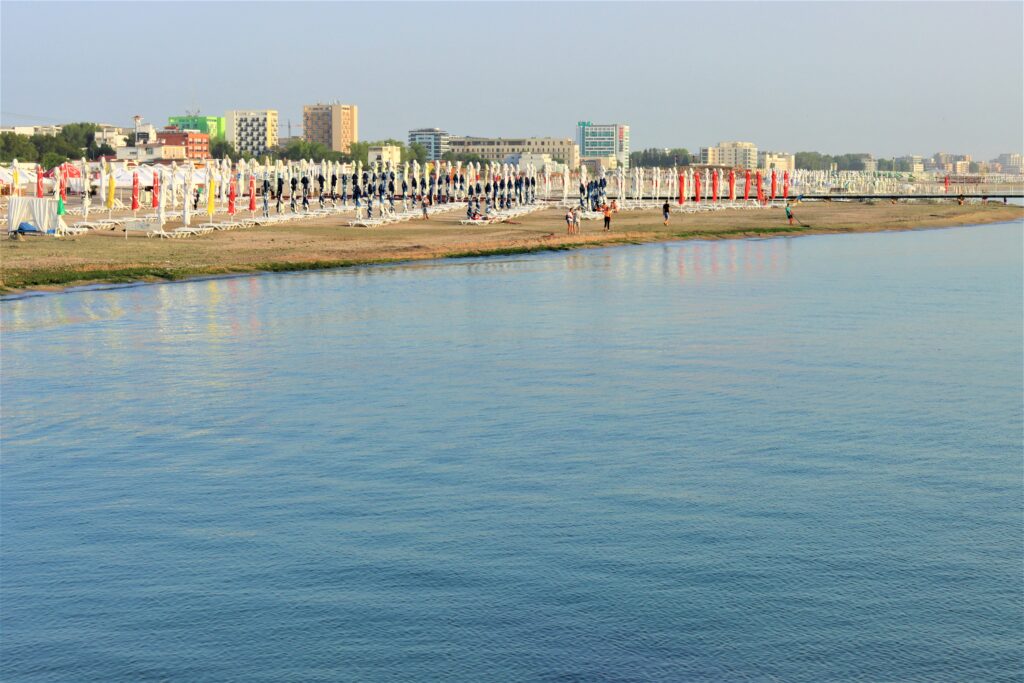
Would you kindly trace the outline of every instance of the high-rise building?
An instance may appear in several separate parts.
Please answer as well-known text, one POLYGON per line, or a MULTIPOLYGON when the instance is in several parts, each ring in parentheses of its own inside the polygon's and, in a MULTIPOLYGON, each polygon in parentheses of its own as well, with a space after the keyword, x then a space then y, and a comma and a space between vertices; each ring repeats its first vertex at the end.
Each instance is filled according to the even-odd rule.
POLYGON ((615 157, 619 165, 623 167, 629 167, 630 139, 630 127, 626 124, 594 124, 589 121, 580 121, 577 125, 577 143, 581 157, 615 157))
POLYGON ((225 117, 197 115, 184 115, 182 116, 172 116, 168 118, 168 127, 183 130, 194 130, 208 135, 211 140, 220 140, 225 138, 225 117))
POLYGON ((225 113, 225 138, 230 143, 240 152, 244 152, 258 156, 278 146, 278 112, 274 110, 233 110, 225 113))
POLYGON ((326 104, 319 103, 303 106, 303 138, 307 141, 321 144, 336 152, 350 152, 352 143, 358 141, 358 109, 356 105, 336 103, 326 104))
POLYGON ((1024 172, 1024 156, 1019 153, 1003 153, 998 156, 996 161, 1002 165, 1003 172, 1008 173, 1020 173, 1024 172))
POLYGON ((750 169, 758 169, 758 150, 755 144, 750 142, 726 141, 712 147, 701 148, 700 153, 701 164, 750 169))
POLYGON ((449 144, 450 136, 447 132, 437 128, 422 128, 409 131, 408 138, 409 145, 418 144, 422 146, 426 149, 428 160, 439 160, 450 149, 449 144))
POLYGON ((478 156, 488 161, 502 162, 508 155, 523 153, 540 154, 549 154, 554 159, 566 164, 573 169, 578 168, 580 156, 579 148, 571 138, 491 138, 460 136, 450 136, 449 141, 450 151, 457 154, 478 156))

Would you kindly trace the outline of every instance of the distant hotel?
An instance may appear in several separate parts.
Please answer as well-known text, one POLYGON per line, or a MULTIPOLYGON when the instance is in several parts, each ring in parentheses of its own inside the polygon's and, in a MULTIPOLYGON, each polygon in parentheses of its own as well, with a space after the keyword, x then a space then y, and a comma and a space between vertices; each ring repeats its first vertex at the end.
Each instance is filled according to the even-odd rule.
MULTIPOLYGON (((585 159, 603 159, 614 158, 618 166, 625 168, 629 167, 630 141, 630 125, 618 123, 612 124, 594 124, 589 121, 582 121, 577 124, 577 143, 581 157, 585 159)), ((570 167, 575 168, 576 164, 570 164, 570 167)))
POLYGON ((233 110, 225 113, 225 135, 227 142, 233 145, 236 150, 259 156, 278 146, 278 112, 274 110, 233 110))
POLYGON ((580 154, 579 148, 571 138, 491 138, 460 136, 452 136, 449 140, 450 149, 453 153, 478 156, 488 161, 503 162, 508 156, 526 154, 548 154, 553 159, 566 164, 571 168, 579 166, 580 154))
POLYGON ((350 153, 352 143, 358 142, 358 106, 334 102, 330 104, 312 104, 303 106, 303 138, 308 142, 321 144, 336 152, 350 153))
POLYGON ((422 128, 409 131, 408 138, 409 145, 418 144, 424 147, 426 150, 428 160, 435 161, 441 159, 450 148, 449 144, 450 136, 447 132, 437 128, 422 128))
POLYGON ((758 169, 758 150, 755 144, 750 142, 729 141, 727 142, 720 142, 717 146, 701 148, 700 153, 700 163, 705 165, 722 166, 747 169, 758 169))

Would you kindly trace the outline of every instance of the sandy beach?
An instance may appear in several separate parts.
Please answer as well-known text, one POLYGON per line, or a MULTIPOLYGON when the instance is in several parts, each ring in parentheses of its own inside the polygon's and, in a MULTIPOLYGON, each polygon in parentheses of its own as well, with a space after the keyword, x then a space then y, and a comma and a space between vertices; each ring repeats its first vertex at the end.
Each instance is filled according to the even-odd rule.
POLYGON ((9 293, 27 289, 57 289, 90 283, 177 279, 218 274, 327 268, 372 263, 591 247, 595 246, 689 239, 719 239, 919 229, 1009 221, 1024 219, 1024 207, 994 203, 892 203, 817 202, 798 205, 794 213, 802 225, 788 225, 782 208, 755 210, 726 210, 694 214, 674 214, 668 227, 663 226, 658 210, 622 212, 615 216, 610 233, 603 231, 599 220, 584 221, 581 235, 566 236, 562 209, 551 207, 507 223, 475 226, 459 225, 465 213, 459 210, 421 220, 373 228, 347 227, 351 214, 215 233, 187 239, 167 240, 147 238, 143 233, 131 233, 126 241, 123 231, 99 231, 72 238, 25 238, 0 242, 0 291, 9 293))

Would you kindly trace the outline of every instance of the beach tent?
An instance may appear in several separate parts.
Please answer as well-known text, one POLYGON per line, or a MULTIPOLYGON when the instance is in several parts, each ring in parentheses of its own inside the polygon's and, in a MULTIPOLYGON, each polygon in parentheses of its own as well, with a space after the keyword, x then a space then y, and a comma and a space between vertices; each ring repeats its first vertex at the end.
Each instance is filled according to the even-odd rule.
POLYGON ((8 233, 19 232, 46 234, 57 234, 67 228, 59 214, 58 199, 45 198, 11 197, 8 206, 8 233))

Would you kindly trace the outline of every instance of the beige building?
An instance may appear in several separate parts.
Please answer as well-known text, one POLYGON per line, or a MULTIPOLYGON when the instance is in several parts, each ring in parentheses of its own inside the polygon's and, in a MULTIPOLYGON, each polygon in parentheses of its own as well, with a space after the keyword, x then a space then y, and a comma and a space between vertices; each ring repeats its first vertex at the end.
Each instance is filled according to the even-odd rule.
POLYGON ((396 145, 385 145, 381 146, 372 146, 368 147, 368 163, 380 162, 385 167, 389 162, 393 168, 397 167, 401 162, 401 148, 396 145))
POLYGON ((274 110, 233 110, 225 113, 225 139, 234 146, 236 150, 258 156, 278 146, 278 112, 274 110))
POLYGON ((322 144, 334 151, 349 153, 352 142, 358 142, 358 107, 354 105, 336 103, 326 104, 319 103, 303 106, 303 136, 306 141, 322 144))
POLYGON ((448 141, 450 151, 456 154, 478 155, 488 161, 501 162, 508 156, 515 154, 548 154, 554 159, 565 163, 571 168, 578 168, 580 156, 578 145, 570 138, 492 138, 453 136, 448 141))
POLYGON ((789 171, 795 170, 795 156, 791 154, 780 152, 763 151, 757 154, 758 164, 758 168, 766 170, 789 171))
POLYGON ((156 143, 158 144, 145 144, 133 147, 124 146, 116 148, 116 157, 120 160, 131 160, 141 162, 149 162, 185 160, 187 152, 185 145, 168 145, 156 143))
POLYGON ((756 145, 750 142, 726 141, 713 147, 701 148, 701 164, 750 169, 758 169, 758 151, 756 145))
POLYGON ((618 158, 614 155, 610 156, 594 156, 581 158, 580 164, 586 167, 589 173, 598 174, 602 166, 606 171, 616 169, 618 164, 618 158))

